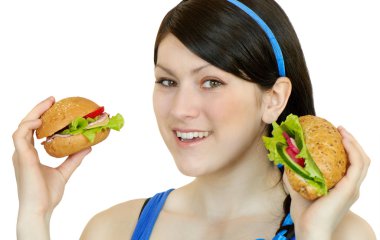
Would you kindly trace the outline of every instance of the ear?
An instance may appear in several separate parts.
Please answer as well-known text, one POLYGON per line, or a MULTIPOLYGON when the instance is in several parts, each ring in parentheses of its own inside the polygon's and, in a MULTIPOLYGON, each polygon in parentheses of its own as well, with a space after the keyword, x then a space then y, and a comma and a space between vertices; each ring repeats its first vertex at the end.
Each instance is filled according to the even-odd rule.
POLYGON ((276 81, 272 88, 268 90, 264 93, 263 110, 262 120, 266 123, 269 124, 277 120, 277 119, 284 109, 288 101, 291 92, 292 86, 290 79, 286 77, 279 77, 276 81))

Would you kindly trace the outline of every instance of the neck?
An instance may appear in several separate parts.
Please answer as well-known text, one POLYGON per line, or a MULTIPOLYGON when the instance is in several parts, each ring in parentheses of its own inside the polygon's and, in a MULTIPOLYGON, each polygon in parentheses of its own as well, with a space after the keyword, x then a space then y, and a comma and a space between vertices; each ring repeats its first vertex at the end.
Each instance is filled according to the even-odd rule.
POLYGON ((240 159, 229 166, 213 174, 196 178, 193 182, 183 188, 188 194, 187 199, 191 199, 191 205, 194 206, 194 213, 201 215, 205 215, 208 219, 231 219, 246 216, 258 215, 259 216, 277 216, 282 213, 282 205, 285 195, 281 181, 281 172, 267 158, 265 149, 256 149, 255 153, 249 153, 250 158, 244 158, 240 159))

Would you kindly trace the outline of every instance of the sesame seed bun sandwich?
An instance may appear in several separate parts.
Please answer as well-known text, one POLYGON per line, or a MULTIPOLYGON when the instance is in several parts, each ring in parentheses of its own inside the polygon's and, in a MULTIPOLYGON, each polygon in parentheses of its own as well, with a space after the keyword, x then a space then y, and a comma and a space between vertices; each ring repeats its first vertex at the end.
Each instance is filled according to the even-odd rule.
POLYGON ((104 112, 104 107, 98 105, 94 102, 88 99, 81 97, 67 97, 55 103, 41 116, 42 124, 36 131, 36 135, 38 139, 45 138, 46 136, 46 140, 42 142, 47 153, 52 156, 58 158, 67 156, 99 143, 106 139, 109 135, 111 129, 119 131, 124 126, 124 120, 121 114, 110 117, 108 113, 104 112))
POLYGON ((342 141, 342 137, 338 131, 331 123, 324 119, 316 116, 308 115, 299 117, 295 115, 291 114, 279 126, 276 122, 272 123, 273 128, 272 137, 268 137, 264 136, 263 139, 265 146, 269 151, 268 158, 277 165, 282 164, 285 169, 291 187, 306 199, 313 200, 327 194, 329 189, 333 188, 345 174, 349 163, 347 157, 342 141))

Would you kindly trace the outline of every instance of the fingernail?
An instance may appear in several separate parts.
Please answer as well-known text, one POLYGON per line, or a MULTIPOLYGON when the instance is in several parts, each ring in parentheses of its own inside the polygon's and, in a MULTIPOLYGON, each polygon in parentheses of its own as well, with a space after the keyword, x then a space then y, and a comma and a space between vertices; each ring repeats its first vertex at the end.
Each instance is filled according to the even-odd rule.
POLYGON ((55 100, 53 96, 49 96, 46 100, 52 101, 56 101, 55 100))

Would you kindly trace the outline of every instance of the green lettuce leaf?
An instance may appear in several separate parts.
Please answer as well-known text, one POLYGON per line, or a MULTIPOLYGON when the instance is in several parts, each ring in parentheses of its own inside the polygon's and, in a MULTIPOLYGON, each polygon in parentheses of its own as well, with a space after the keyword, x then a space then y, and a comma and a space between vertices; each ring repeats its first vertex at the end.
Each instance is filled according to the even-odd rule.
POLYGON ((124 119, 122 115, 120 114, 116 114, 118 115, 113 116, 110 120, 106 126, 107 127, 117 131, 121 131, 120 130, 124 125, 124 119))
POLYGON ((83 132, 82 133, 91 143, 94 142, 96 134, 97 133, 101 131, 103 129, 99 127, 97 128, 93 128, 86 130, 83 132))
POLYGON ((104 129, 110 128, 111 129, 118 131, 122 130, 121 129, 124 125, 124 119, 122 115, 118 113, 118 114, 110 118, 108 122, 105 123, 105 125, 98 126, 94 128, 88 128, 88 125, 93 122, 94 122, 99 118, 91 119, 93 118, 88 118, 78 117, 71 122, 67 129, 63 130, 60 134, 68 135, 72 135, 83 134, 90 142, 94 142, 95 136, 96 134, 104 129))
POLYGON ((321 172, 315 163, 307 149, 301 125, 298 116, 291 114, 287 116, 286 120, 279 125, 276 122, 272 123, 273 129, 272 133, 272 137, 263 136, 263 141, 265 146, 269 152, 267 157, 277 165, 281 164, 290 169, 306 180, 310 184, 316 187, 321 195, 327 194, 327 189, 324 178, 321 172), (284 131, 291 137, 295 139, 296 144, 300 152, 297 156, 299 158, 303 158, 305 161, 305 166, 304 168, 294 162, 288 155, 285 150, 287 146, 286 140, 283 134, 284 131))

